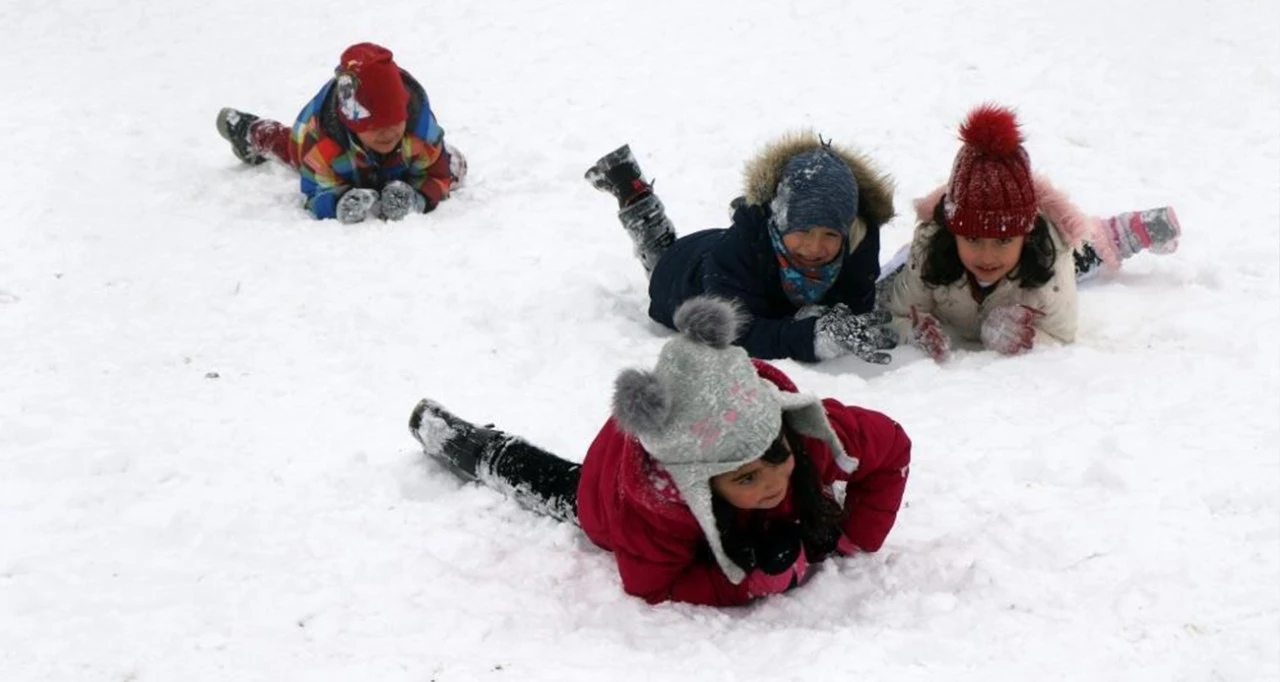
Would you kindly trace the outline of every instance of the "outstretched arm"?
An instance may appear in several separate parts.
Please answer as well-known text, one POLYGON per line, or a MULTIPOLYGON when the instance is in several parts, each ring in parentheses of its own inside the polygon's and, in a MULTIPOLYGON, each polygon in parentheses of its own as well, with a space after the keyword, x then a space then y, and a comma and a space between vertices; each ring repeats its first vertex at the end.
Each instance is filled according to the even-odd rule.
POLYGON ((844 507, 843 529, 846 540, 863 551, 875 551, 880 548, 895 522, 902 500, 909 471, 911 441, 898 422, 881 413, 853 406, 846 406, 833 399, 825 399, 824 403, 830 423, 850 456, 855 457, 860 462, 854 473, 838 476, 848 482, 844 507))

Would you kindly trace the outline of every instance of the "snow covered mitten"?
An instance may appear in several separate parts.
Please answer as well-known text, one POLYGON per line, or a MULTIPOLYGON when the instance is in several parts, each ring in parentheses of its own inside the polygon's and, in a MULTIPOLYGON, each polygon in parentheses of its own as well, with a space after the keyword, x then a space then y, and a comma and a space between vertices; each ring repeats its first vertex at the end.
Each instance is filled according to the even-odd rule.
POLYGON ((1167 254, 1176 251, 1181 230, 1180 224, 1172 207, 1162 207, 1140 211, 1127 212, 1108 218, 1102 219, 1103 236, 1107 238, 1121 259, 1126 259, 1143 250, 1149 250, 1157 254, 1167 254))
POLYGON ((936 316, 926 312, 920 312, 912 305, 910 313, 910 319, 912 326, 912 342, 937 362, 942 362, 948 359, 950 355, 950 340, 936 316))
POLYGON ((479 481, 481 467, 486 466, 494 448, 500 444, 500 433, 493 429, 477 426, 458 417, 430 399, 422 399, 415 407, 409 419, 409 428, 412 435, 423 447, 424 453, 442 463, 465 481, 479 481))
POLYGON ((814 355, 823 361, 848 354, 852 354, 867 362, 878 364, 889 364, 892 356, 881 351, 895 348, 898 342, 897 334, 886 326, 892 319, 892 315, 886 311, 878 310, 856 315, 845 304, 839 304, 817 319, 814 328, 814 355))
POLYGON ((584 178, 597 189, 610 194, 618 200, 620 209, 625 208, 652 192, 651 187, 643 178, 637 162, 628 145, 624 145, 602 157, 584 173, 584 178))
POLYGON ((388 220, 399 221, 411 213, 423 213, 426 206, 426 201, 425 197, 401 180, 395 180, 386 184, 380 194, 380 207, 382 217, 388 220))
POLYGON ((1035 329, 1034 323, 1036 319, 1043 316, 1043 312, 1027 306, 1014 304, 1003 306, 992 310, 983 321, 980 331, 980 336, 984 346, 1003 354, 1012 355, 1023 353, 1031 349, 1034 343, 1035 329))
POLYGON ((647 274, 651 274, 658 261, 675 239, 674 227, 666 214, 661 200, 654 194, 650 193, 621 210, 617 216, 634 244, 636 256, 641 262, 647 274))
POLYGON ((344 224, 351 224, 358 223, 370 217, 378 217, 378 208, 379 194, 376 190, 361 188, 356 188, 346 191, 337 202, 336 213, 338 221, 344 224))

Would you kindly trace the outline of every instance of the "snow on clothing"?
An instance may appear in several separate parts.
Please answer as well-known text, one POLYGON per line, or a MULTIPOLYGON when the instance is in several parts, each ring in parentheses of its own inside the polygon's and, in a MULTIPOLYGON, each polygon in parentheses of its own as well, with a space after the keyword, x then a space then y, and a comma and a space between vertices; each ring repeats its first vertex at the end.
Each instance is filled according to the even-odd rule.
POLYGON ((353 188, 368 188, 378 190, 392 180, 402 180, 424 196, 429 211, 448 195, 451 187, 450 156, 445 148, 442 129, 436 121, 424 89, 412 76, 401 70, 404 85, 409 94, 408 113, 405 135, 399 147, 385 156, 363 148, 342 122, 337 107, 337 79, 331 79, 300 112, 290 134, 288 161, 301 172, 301 192, 306 196, 306 207, 318 219, 335 218, 337 201, 346 190, 353 188))
MULTIPOLYGON (((597 545, 614 553, 624 590, 651 603, 674 601, 720 606, 742 605, 752 600, 745 582, 734 585, 715 561, 701 527, 671 481, 634 438, 620 430, 616 421, 611 418, 600 431, 583 461, 577 495, 578 519, 586 535, 597 545)), ((852 474, 845 474, 836 463, 830 448, 819 438, 802 437, 804 447, 828 491, 836 480, 848 481, 842 530, 845 538, 864 551, 878 551, 892 527, 903 496, 910 456, 910 439, 896 422, 881 413, 843 404, 830 398, 822 401, 829 424, 848 454, 859 462, 852 474)), ((786 392, 796 392, 796 386, 779 369, 755 359, 757 373, 786 392)), ((786 500, 771 510, 739 511, 740 516, 759 514, 767 519, 794 520, 789 492, 786 500)))
MULTIPOLYGON (((786 163, 794 154, 821 148, 816 136, 794 138, 768 148, 747 165, 745 195, 733 201, 732 223, 728 228, 699 231, 676 240, 661 256, 650 278, 650 318, 672 328, 674 311, 683 301, 700 294, 713 294, 739 301, 752 318, 738 342, 753 358, 790 358, 814 363, 814 318, 793 320, 798 308, 783 291, 778 255, 770 238, 771 205, 786 163)), ((823 305, 846 303, 856 314, 871 310, 875 301, 875 282, 879 275, 879 228, 893 216, 892 186, 888 178, 876 171, 867 159, 832 145, 833 149, 852 171, 858 183, 858 218, 852 227, 839 275, 818 302, 823 305)))
MULTIPOLYGON (((970 274, 946 286, 934 286, 922 281, 921 274, 929 241, 941 227, 933 221, 933 211, 947 189, 944 185, 915 203, 919 223, 916 227, 906 264, 901 270, 888 276, 882 306, 894 315, 892 326, 904 340, 911 337, 910 313, 913 306, 921 313, 931 313, 960 337, 971 341, 979 340, 983 322, 991 311, 1009 305, 1025 305, 1045 313, 1034 321, 1036 331, 1034 343, 1038 345, 1048 337, 1067 343, 1074 342, 1077 329, 1077 285, 1073 249, 1098 232, 1098 220, 1086 215, 1042 176, 1036 175, 1034 181, 1038 212, 1049 224, 1050 237, 1056 250, 1053 279, 1039 287, 1031 289, 1022 288, 1020 281, 1003 278, 980 300, 974 293, 970 274)), ((1119 262, 1115 255, 1099 251, 1107 263, 1119 262)))

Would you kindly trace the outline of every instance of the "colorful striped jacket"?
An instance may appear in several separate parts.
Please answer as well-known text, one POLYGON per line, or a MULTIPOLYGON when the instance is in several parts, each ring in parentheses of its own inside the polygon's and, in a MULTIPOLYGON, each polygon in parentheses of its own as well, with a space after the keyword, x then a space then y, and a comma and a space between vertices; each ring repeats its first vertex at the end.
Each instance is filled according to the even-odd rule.
POLYGON ((394 179, 404 181, 424 196, 428 212, 449 195, 451 184, 450 159, 444 145, 443 130, 436 121, 424 88, 411 76, 401 69, 403 81, 410 95, 405 137, 396 150, 384 156, 363 148, 354 134, 343 125, 337 113, 335 81, 331 79, 301 111, 292 127, 290 153, 301 174, 301 191, 306 197, 306 208, 318 219, 335 218, 337 201, 346 190, 353 188, 369 188, 379 190, 394 179))

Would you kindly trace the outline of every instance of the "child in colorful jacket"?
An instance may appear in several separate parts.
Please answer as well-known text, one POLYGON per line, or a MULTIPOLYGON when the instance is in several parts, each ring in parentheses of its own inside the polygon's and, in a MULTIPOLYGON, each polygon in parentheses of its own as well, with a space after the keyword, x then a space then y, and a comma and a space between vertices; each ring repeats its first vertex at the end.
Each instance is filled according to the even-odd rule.
POLYGON ((735 304, 723 299, 696 297, 681 305, 673 319, 681 333, 666 343, 652 371, 626 370, 617 378, 611 417, 590 446, 582 464, 569 462, 502 431, 464 421, 430 400, 421 401, 410 416, 409 429, 428 454, 464 479, 500 489, 532 509, 579 525, 590 540, 614 555, 624 592, 652 603, 671 601, 720 606, 741 605, 759 597, 780 593, 803 581, 811 565, 831 555, 878 551, 894 524, 906 484, 912 443, 899 425, 884 414, 800 393, 783 373, 732 344, 743 321, 735 304), (832 483, 847 482, 843 503, 837 502, 832 483))
POLYGON ((257 165, 271 157, 299 171, 306 208, 318 219, 333 218, 350 225, 372 217, 398 221, 411 213, 431 212, 466 175, 465 160, 446 141, 433 113, 426 92, 414 78, 396 65, 389 50, 369 42, 349 46, 342 54, 334 76, 301 111, 291 130, 281 123, 229 108, 221 109, 216 120, 218 132, 230 143, 234 154, 246 164, 257 165))
POLYGON ((955 159, 949 183, 916 202, 919 223, 902 265, 893 268, 880 284, 880 305, 894 315, 894 330, 940 362, 949 356, 952 334, 1005 354, 1023 353, 1050 339, 1069 344, 1075 339, 1077 324, 1077 283, 1104 268, 1118 269, 1121 261, 1145 249, 1157 253, 1174 252, 1181 229, 1173 209, 1166 207, 1100 219, 1087 216, 1041 175, 1033 175, 1013 111, 990 104, 973 109, 959 131, 963 144, 955 159))
POLYGON ((879 228, 893 216, 892 183, 862 154, 820 140, 814 133, 791 134, 773 142, 747 164, 745 194, 731 202, 732 223, 728 228, 703 230, 677 238, 661 201, 644 179, 628 145, 601 158, 585 175, 590 183, 618 199, 619 219, 635 245, 636 253, 649 276, 650 318, 672 328, 674 311, 685 299, 706 293, 739 301, 750 317, 737 342, 754 358, 789 358, 810 362, 852 354, 868 362, 887 363, 897 339, 882 326, 890 320, 887 314, 872 311, 879 268, 879 228))

